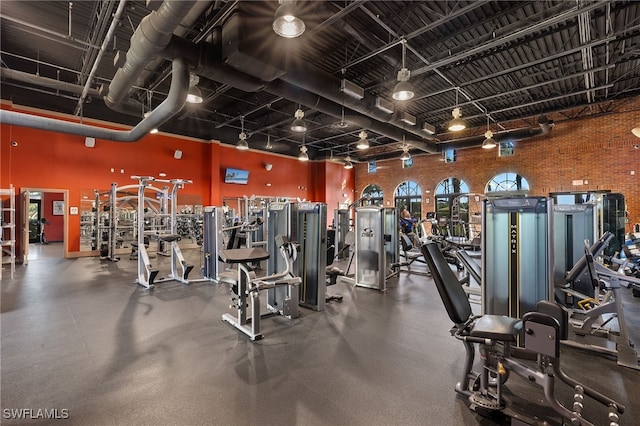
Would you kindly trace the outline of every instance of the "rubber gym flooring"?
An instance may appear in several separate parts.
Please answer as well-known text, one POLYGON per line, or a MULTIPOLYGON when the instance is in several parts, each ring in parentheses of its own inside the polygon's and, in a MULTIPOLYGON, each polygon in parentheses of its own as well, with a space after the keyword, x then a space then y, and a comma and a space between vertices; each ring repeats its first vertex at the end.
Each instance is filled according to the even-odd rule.
MULTIPOLYGON (((15 279, 10 279, 5 267, 1 288, 1 424, 158 425, 499 425, 500 419, 488 419, 471 412, 453 390, 465 355, 462 344, 449 335, 450 323, 431 278, 405 272, 390 280, 385 293, 340 283, 329 288, 330 293, 344 296, 343 302, 331 302, 323 313, 301 308, 301 317, 290 321, 278 316, 261 321, 265 339, 254 343, 220 319, 229 309, 229 287, 209 282, 188 285, 166 281, 150 291, 135 284, 136 262, 124 258, 117 263, 93 258, 68 259, 40 257, 18 268, 15 279), (42 420, 43 409, 63 419, 42 420), (14 409, 30 418, 18 421, 14 409)), ((640 371, 619 367, 613 359, 563 346, 561 364, 567 373, 626 405, 620 424, 635 425, 640 415, 640 371)), ((507 383, 515 408, 557 421, 557 417, 544 405, 540 389, 513 375, 507 383)), ((640 299, 631 297, 630 290, 623 289, 627 322, 635 342, 640 342, 640 299)), ((605 408, 586 397, 584 415, 598 425, 608 424, 605 408)), ((570 407, 573 391, 559 382, 561 401, 570 407)), ((168 258, 155 259, 161 276, 169 270, 168 258)), ((199 266, 199 250, 187 250, 185 255, 199 266)))

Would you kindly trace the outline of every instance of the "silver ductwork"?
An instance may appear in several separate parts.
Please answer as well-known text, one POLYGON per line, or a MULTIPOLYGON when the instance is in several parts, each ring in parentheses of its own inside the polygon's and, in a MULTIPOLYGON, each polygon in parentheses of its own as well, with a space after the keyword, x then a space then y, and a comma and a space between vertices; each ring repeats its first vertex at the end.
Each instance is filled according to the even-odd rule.
MULTIPOLYGON (((0 76, 1 78, 39 86, 70 93, 80 96, 83 92, 83 86, 54 79, 3 67, 0 70, 0 76)), ((87 94, 91 96, 100 96, 97 89, 89 89, 87 94)))
POLYGON ((174 31, 196 3, 195 1, 171 1, 167 0, 155 11, 144 17, 131 38, 130 47, 126 55, 126 60, 123 66, 118 69, 108 89, 108 93, 104 99, 105 104, 114 110, 118 110, 118 106, 129 96, 129 91, 135 84, 149 62, 165 49, 171 40, 174 31))
MULTIPOLYGON (((131 38, 131 44, 124 64, 116 73, 109 87, 109 92, 104 98, 105 104, 113 110, 128 113, 135 113, 143 110, 129 97, 129 91, 150 61, 166 48, 171 40, 173 32, 197 2, 177 0, 165 0, 161 6, 143 19, 131 38)), ((174 58, 172 65, 172 79, 168 96, 155 110, 129 131, 118 131, 106 129, 10 111, 0 111, 0 122, 8 124, 35 128, 39 129, 121 142, 132 142, 138 140, 170 119, 184 107, 189 87, 189 69, 186 62, 180 58, 174 58)), ((44 82, 52 86, 53 82, 44 82)), ((83 93, 82 88, 78 94, 83 93)))
POLYGON ((0 123, 33 128, 43 130, 88 137, 92 137, 119 142, 134 142, 140 139, 151 131, 167 121, 180 111, 184 106, 189 86, 189 71, 184 61, 180 59, 174 59, 172 67, 172 77, 170 89, 167 98, 134 128, 129 131, 118 131, 91 126, 6 110, 0 110, 0 123))

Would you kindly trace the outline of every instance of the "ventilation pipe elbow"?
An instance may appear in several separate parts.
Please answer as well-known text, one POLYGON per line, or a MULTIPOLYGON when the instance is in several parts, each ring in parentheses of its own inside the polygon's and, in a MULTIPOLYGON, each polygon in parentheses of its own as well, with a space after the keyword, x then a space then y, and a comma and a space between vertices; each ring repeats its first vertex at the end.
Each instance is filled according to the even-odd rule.
POLYGON ((165 0, 157 10, 144 17, 131 38, 130 47, 126 55, 126 60, 122 68, 118 69, 109 87, 108 93, 104 99, 106 105, 114 110, 129 95, 129 91, 143 71, 148 63, 167 47, 176 28, 197 2, 193 1, 175 1, 165 0))
POLYGON ((122 142, 135 142, 147 134, 154 128, 158 127, 179 112, 185 106, 189 83, 189 70, 182 59, 174 59, 173 64, 171 86, 167 98, 148 116, 130 131, 118 131, 44 117, 4 110, 0 110, 0 123, 55 132, 122 142))
POLYGON ((129 142, 138 140, 147 134, 153 129, 159 127, 174 116, 181 111, 185 104, 189 88, 189 70, 184 60, 177 58, 172 61, 172 78, 169 92, 165 100, 127 134, 122 134, 121 137, 114 138, 115 141, 124 142, 129 142))

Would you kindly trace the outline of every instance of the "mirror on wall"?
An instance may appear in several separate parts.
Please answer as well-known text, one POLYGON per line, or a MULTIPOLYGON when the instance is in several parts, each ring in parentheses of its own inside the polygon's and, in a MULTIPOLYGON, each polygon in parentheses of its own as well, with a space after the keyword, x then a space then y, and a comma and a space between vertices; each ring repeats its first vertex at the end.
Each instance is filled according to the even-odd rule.
MULTIPOLYGON (((138 241, 138 193, 137 188, 128 186, 115 189, 115 196, 113 200, 111 190, 84 189, 80 191, 80 252, 91 252, 98 251, 101 257, 114 258, 133 253, 138 241)), ((198 246, 202 244, 202 200, 200 196, 178 194, 178 199, 176 205, 176 231, 181 237, 179 243, 181 247, 198 246)), ((145 193, 145 228, 152 232, 151 227, 161 222, 165 232, 170 232, 171 228, 170 220, 172 203, 168 200, 164 203, 154 195, 148 197, 145 193), (167 205, 166 209, 160 205, 167 205)))

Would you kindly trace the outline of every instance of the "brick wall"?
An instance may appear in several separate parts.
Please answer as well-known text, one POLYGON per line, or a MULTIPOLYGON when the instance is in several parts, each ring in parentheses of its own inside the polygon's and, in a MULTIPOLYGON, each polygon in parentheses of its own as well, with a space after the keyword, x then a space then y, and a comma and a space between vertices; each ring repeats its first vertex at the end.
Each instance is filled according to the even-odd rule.
POLYGON ((635 223, 640 223, 640 148, 640 140, 629 131, 640 124, 640 97, 605 106, 609 113, 566 118, 572 114, 549 116, 557 125, 547 134, 516 142, 514 156, 499 158, 497 149, 487 150, 473 148, 458 150, 456 163, 444 163, 439 155, 413 155, 414 167, 402 169, 400 159, 378 161, 378 171, 369 175, 366 163, 356 164, 356 194, 361 194, 364 187, 371 183, 379 185, 384 192, 384 206, 392 206, 396 187, 405 180, 413 180, 419 184, 423 192, 422 212, 434 211, 433 192, 440 181, 449 177, 456 177, 465 181, 472 193, 483 193, 486 183, 497 174, 507 172, 521 174, 530 184, 530 195, 545 196, 552 192, 569 191, 607 190, 624 194, 629 215, 630 226, 635 223), (582 181, 582 185, 573 185, 578 180, 582 181))

